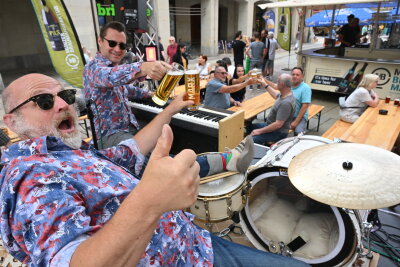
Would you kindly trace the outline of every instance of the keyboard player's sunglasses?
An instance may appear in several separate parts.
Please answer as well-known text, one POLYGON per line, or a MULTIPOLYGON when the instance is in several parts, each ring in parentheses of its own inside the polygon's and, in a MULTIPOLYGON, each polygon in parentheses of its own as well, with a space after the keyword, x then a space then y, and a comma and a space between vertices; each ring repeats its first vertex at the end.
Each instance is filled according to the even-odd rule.
POLYGON ((36 95, 32 97, 31 97, 22 103, 20 104, 9 112, 7 113, 9 114, 13 113, 16 110, 31 101, 35 102, 42 110, 48 110, 54 107, 54 100, 55 96, 59 96, 62 99, 68 104, 70 105, 75 103, 75 99, 76 91, 75 89, 67 89, 61 91, 56 94, 52 94, 46 93, 36 95))
POLYGON ((109 46, 112 48, 118 45, 120 46, 118 47, 122 50, 126 49, 126 43, 120 42, 122 43, 119 43, 113 40, 109 40, 104 37, 102 38, 107 41, 109 46))

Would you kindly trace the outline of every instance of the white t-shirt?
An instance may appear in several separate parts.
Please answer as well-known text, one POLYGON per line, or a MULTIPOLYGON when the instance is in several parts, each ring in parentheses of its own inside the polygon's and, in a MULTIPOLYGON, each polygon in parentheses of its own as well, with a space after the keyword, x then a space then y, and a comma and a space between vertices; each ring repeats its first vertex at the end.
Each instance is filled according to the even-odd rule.
POLYGON ((352 93, 350 95, 346 100, 345 102, 345 106, 346 108, 341 109, 340 112, 341 117, 359 116, 365 111, 368 106, 369 105, 364 102, 368 101, 372 101, 373 100, 371 96, 372 90, 370 91, 362 87, 359 87, 352 93))
POLYGON ((229 73, 231 77, 233 77, 235 68, 235 66, 231 65, 229 66, 228 67, 228 73, 229 73))
POLYGON ((209 63, 207 63, 204 65, 199 65, 197 62, 196 67, 196 68, 199 72, 200 77, 204 77, 210 74, 208 72, 209 63))

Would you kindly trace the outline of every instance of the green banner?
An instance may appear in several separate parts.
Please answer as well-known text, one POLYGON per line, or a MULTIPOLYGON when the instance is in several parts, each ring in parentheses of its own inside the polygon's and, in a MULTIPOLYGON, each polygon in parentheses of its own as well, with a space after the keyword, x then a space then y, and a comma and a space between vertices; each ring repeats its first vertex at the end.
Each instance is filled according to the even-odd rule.
POLYGON ((286 50, 290 52, 291 32, 291 23, 290 8, 279 8, 278 13, 279 24, 278 31, 277 40, 278 38, 278 43, 282 49, 286 50))
POLYGON ((31 0, 33 6, 38 19, 47 48, 49 52, 52 63, 57 73, 66 81, 75 87, 82 88, 83 86, 83 80, 82 76, 84 65, 83 56, 80 44, 71 19, 62 0, 31 0))

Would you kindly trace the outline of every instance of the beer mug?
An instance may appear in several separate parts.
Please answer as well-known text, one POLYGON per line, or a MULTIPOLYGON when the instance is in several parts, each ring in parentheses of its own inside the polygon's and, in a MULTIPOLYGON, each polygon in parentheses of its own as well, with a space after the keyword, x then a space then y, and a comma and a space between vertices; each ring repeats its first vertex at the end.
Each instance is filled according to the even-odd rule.
POLYGON ((255 68, 251 70, 250 69, 250 74, 251 78, 261 78, 262 74, 261 69, 255 68))
POLYGON ((172 69, 169 70, 163 78, 156 91, 152 98, 152 99, 157 105, 164 106, 166 103, 172 91, 175 87, 176 85, 182 77, 184 73, 184 69, 183 66, 177 63, 173 63, 172 65, 172 69))
POLYGON ((199 71, 197 70, 188 70, 186 71, 185 72, 185 87, 187 95, 186 94, 185 100, 190 100, 194 101, 194 104, 188 107, 187 109, 191 111, 193 111, 198 110, 200 103, 200 90, 199 75, 199 71))

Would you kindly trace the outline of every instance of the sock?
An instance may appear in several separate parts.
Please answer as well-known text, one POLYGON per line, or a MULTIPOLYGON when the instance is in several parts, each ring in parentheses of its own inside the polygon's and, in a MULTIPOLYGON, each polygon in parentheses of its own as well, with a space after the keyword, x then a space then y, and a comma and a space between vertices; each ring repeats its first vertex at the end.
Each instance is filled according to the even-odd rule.
POLYGON ((244 139, 242 140, 238 146, 231 150, 232 155, 230 159, 227 163, 227 170, 230 171, 237 171, 241 173, 247 172, 246 171, 254 157, 254 145, 253 140, 251 134, 244 139))
POLYGON ((252 137, 250 135, 244 139, 238 146, 231 150, 225 152, 219 153, 209 153, 205 155, 208 164, 209 169, 207 175, 208 176, 226 171, 236 171, 242 173, 246 171, 252 160, 254 156, 254 145, 252 137))

